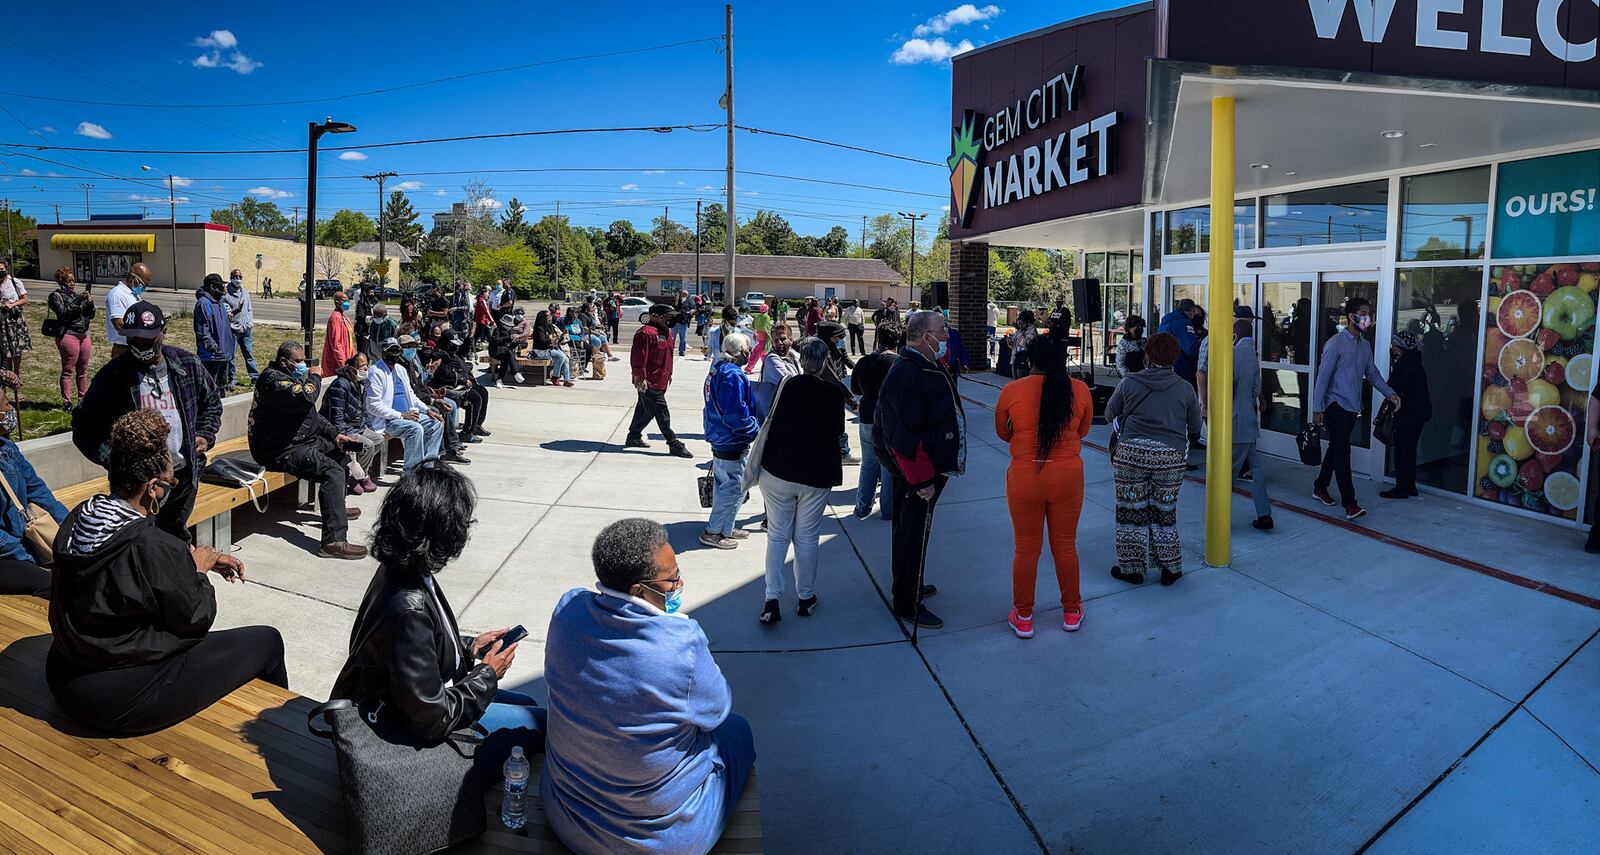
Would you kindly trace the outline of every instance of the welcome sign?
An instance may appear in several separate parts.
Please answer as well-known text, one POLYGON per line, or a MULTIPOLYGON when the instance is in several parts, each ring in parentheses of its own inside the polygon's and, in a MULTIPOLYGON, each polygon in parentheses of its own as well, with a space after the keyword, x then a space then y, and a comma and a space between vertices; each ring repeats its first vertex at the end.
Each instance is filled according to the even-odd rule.
POLYGON ((1492 256, 1498 259, 1555 257, 1600 254, 1600 150, 1501 164, 1498 172, 1492 256))

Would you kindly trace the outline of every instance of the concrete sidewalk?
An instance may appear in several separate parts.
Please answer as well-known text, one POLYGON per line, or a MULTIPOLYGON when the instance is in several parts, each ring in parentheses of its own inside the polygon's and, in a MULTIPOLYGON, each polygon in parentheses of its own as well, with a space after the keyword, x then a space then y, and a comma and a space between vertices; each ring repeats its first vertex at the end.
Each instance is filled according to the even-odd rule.
MULTIPOLYGON (((694 480, 710 457, 701 435, 700 389, 707 362, 680 358, 669 398, 676 426, 697 459, 620 448, 635 398, 624 369, 574 387, 494 390, 485 442, 471 447, 479 524, 464 556, 439 576, 469 630, 524 623, 530 632, 507 683, 543 697, 542 641, 550 610, 565 590, 593 585, 588 546, 607 522, 642 515, 667 525, 687 582, 684 608, 701 623, 758 737, 765 840, 770 852, 1357 852, 1586 852, 1600 839, 1600 610, 1409 551, 1403 545, 1283 510, 1272 534, 1249 529, 1250 501, 1236 496, 1233 567, 1200 566, 1203 487, 1185 485, 1179 511, 1189 572, 1176 587, 1129 587, 1111 578, 1113 498, 1106 456, 1085 451, 1086 499, 1078 534, 1086 617, 1080 633, 1060 633, 1049 553, 1040 562, 1038 637, 1019 641, 1006 629, 1012 541, 1003 480, 1008 458, 987 409, 999 390, 963 380, 970 428, 967 476, 953 482, 937 510, 927 575, 941 590, 930 605, 947 623, 914 648, 887 609, 889 523, 851 516, 856 468, 848 466, 824 526, 817 616, 798 618, 790 592, 778 627, 760 626, 764 547, 757 490, 739 517, 753 535, 734 551, 704 549, 694 480)), ((251 583, 219 587, 219 627, 268 621, 285 632, 293 688, 322 698, 343 660, 354 612, 375 564, 316 560, 313 515, 279 510, 235 516, 235 532, 251 583)), ((1567 590, 1600 593, 1600 570, 1581 551, 1581 535, 1440 498, 1380 505, 1373 482, 1357 482, 1374 512, 1363 525, 1485 562, 1508 553, 1533 557, 1567 590)), ((1276 461, 1265 472, 1277 497, 1294 502, 1310 474, 1276 461)), ((352 525, 352 539, 366 538, 383 493, 351 499, 367 513, 352 525)))

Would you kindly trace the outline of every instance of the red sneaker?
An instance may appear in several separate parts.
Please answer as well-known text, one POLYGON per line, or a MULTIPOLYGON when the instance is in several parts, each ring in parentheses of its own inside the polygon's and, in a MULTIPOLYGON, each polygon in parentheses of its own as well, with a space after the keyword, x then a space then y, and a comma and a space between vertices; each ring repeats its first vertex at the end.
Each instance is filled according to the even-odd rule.
POLYGON ((1030 638, 1034 636, 1033 621, 1032 617, 1022 618, 1014 608, 1009 614, 1007 619, 1010 626, 1018 638, 1030 638))
POLYGON ((1335 500, 1329 492, 1325 489, 1314 489, 1312 495, 1326 506, 1332 506, 1336 504, 1335 500))
POLYGON ((1084 615, 1081 607, 1073 612, 1065 612, 1063 616, 1063 627, 1064 631, 1071 632, 1077 631, 1080 627, 1084 615))

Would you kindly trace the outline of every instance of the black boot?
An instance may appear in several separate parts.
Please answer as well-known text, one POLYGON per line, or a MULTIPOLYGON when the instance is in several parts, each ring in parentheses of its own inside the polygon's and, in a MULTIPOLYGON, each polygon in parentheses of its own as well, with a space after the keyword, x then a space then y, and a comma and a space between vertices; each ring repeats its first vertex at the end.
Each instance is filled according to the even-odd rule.
POLYGON ((1112 566, 1111 571, 1112 577, 1124 582, 1135 585, 1143 584, 1144 579, 1144 574, 1130 571, 1125 571, 1119 566, 1112 566))

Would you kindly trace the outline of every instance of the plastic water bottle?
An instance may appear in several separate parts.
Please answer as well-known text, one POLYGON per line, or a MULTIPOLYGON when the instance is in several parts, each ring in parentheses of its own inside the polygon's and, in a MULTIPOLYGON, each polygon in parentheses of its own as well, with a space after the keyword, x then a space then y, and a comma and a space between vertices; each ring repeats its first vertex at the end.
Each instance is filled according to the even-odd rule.
POLYGON ((515 830, 523 828, 525 823, 526 793, 530 778, 530 765, 521 746, 514 746, 510 756, 503 766, 504 788, 500 815, 502 822, 507 829, 515 830))

